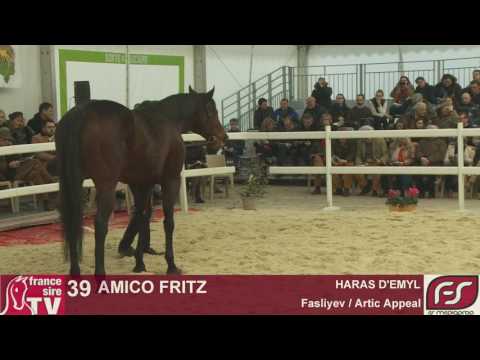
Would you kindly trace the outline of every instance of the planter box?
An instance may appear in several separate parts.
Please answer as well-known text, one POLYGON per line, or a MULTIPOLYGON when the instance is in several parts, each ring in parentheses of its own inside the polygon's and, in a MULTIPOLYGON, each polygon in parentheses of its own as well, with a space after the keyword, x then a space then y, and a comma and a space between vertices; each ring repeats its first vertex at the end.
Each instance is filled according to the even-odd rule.
POLYGON ((417 205, 413 204, 408 205, 403 206, 397 205, 390 205, 389 207, 391 212, 412 212, 416 210, 417 205))
POLYGON ((256 199, 252 197, 242 197, 243 209, 246 210, 256 210, 256 199))

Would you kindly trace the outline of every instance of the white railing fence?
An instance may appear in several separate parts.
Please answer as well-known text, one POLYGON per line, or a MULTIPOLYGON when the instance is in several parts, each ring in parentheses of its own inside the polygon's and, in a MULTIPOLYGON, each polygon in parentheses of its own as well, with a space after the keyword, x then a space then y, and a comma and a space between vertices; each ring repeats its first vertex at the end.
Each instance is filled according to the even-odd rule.
MULTIPOLYGON (((460 210, 465 210, 464 175, 480 175, 480 167, 464 167, 464 137, 480 136, 480 129, 464 129, 463 124, 459 123, 457 129, 394 130, 350 131, 338 131, 332 132, 330 127, 326 126, 326 131, 299 132, 251 132, 229 133, 229 139, 234 140, 314 140, 325 139, 326 153, 326 167, 305 166, 281 167, 273 166, 268 169, 271 174, 326 174, 327 209, 335 209, 333 202, 332 175, 337 174, 417 175, 458 175, 458 202, 460 210), (457 137, 458 159, 457 166, 340 166, 342 167, 332 166, 331 139, 392 138, 416 138, 457 137)), ((236 171, 234 167, 220 167, 214 168, 183 170, 181 176, 180 203, 183 212, 188 212, 188 205, 186 179, 190 177, 206 176, 224 174, 232 174, 236 171)), ((54 192, 59 191, 59 183, 0 190, 0 199, 54 192)), ((55 151, 55 143, 43 143, 41 144, 19 145, 0 147, 0 156, 48 151, 55 151)), ((190 142, 199 141, 205 141, 204 137, 194 134, 184 134, 183 139, 190 142)), ((83 187, 94 187, 93 181, 88 179, 84 183, 83 187)))

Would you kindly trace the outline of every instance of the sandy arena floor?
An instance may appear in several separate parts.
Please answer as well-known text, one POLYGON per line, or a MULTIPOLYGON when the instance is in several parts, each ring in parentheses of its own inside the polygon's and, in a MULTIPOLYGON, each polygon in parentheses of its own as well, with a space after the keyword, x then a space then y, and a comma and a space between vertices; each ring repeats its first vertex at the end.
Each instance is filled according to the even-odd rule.
MULTIPOLYGON (((334 196, 334 204, 341 207, 339 211, 327 212, 321 210, 326 204, 325 196, 311 196, 305 187, 269 187, 267 196, 259 202, 257 211, 242 211, 240 198, 235 194, 231 199, 224 199, 222 195, 216 195, 216 201, 197 206, 201 211, 185 215, 177 212, 175 237, 176 263, 187 274, 480 274, 480 200, 466 200, 468 211, 463 213, 457 211, 457 199, 421 200, 416 213, 390 213, 384 203, 385 199, 353 196, 348 198, 334 196)), ((61 243, 47 245, 0 247, 0 274, 29 274, 54 273, 67 274, 69 266, 63 262, 61 243)), ((134 258, 119 259, 115 253, 122 231, 116 230, 108 234, 106 249, 106 269, 109 274, 129 274, 133 268, 134 258)), ((92 274, 94 270, 94 245, 93 234, 86 233, 82 274, 92 274)), ((157 274, 164 274, 167 268, 163 257, 146 255, 145 260, 148 271, 157 274)), ((162 221, 152 224, 152 246, 158 250, 163 250, 164 244, 162 221)))

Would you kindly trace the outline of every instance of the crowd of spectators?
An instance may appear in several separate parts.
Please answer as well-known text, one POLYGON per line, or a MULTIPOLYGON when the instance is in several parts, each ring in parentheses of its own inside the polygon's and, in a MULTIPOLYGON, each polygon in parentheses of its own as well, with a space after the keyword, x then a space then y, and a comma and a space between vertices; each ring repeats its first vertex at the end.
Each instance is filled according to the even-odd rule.
MULTIPOLYGON (((0 146, 6 146, 53 142, 54 140, 56 124, 54 117, 53 106, 49 103, 42 103, 39 107, 39 111, 27 122, 22 112, 18 111, 9 114, 7 119, 6 112, 0 109, 0 146)), ((55 152, 41 152, 39 153, 30 154, 24 153, 4 156, 0 156, 0 181, 20 182, 33 185, 39 185, 57 182, 48 170, 48 164, 55 159, 55 152)), ((36 196, 45 210, 50 210, 54 208, 54 198, 49 194, 40 194, 36 196)))
MULTIPOLYGON (((282 99, 279 108, 274 110, 264 98, 258 99, 258 107, 254 114, 254 129, 261 131, 323 131, 326 125, 331 125, 333 131, 456 128, 458 123, 462 122, 465 128, 480 127, 480 70, 475 70, 467 87, 462 88, 455 77, 446 73, 434 87, 422 77, 415 78, 415 87, 407 76, 402 76, 390 94, 391 100, 386 99, 384 90, 378 89, 372 99, 366 99, 363 94, 358 94, 352 107, 347 106, 345 96, 339 93, 332 102, 333 92, 325 78, 320 78, 314 87, 312 94, 305 100, 305 108, 301 117, 289 104, 288 99, 282 99)), ((411 138, 391 139, 375 138, 377 139, 335 140, 332 145, 332 159, 335 166, 349 165, 364 166, 372 165, 425 166, 451 165, 456 162, 456 139, 448 138, 411 138)), ((444 181, 447 196, 451 196, 457 185, 455 176, 411 176, 407 175, 389 176, 335 175, 332 180, 337 195, 351 195, 354 182, 360 195, 385 196, 389 189, 397 189, 403 191, 414 184, 420 189, 420 197, 435 197, 435 182, 444 181)), ((282 165, 302 165, 325 166, 325 141, 301 141, 279 140, 277 141, 259 141, 255 143, 256 151, 260 157, 271 164, 282 165)), ((477 165, 480 158, 480 138, 468 138, 465 142, 465 165, 477 165)), ((314 194, 321 194, 321 177, 316 176, 314 194)), ((234 158, 238 159, 244 149, 237 147, 229 154, 234 158)), ((234 118, 230 123, 230 128, 238 129, 238 121, 234 118)), ((467 181, 474 181, 476 177, 472 177, 467 181)))

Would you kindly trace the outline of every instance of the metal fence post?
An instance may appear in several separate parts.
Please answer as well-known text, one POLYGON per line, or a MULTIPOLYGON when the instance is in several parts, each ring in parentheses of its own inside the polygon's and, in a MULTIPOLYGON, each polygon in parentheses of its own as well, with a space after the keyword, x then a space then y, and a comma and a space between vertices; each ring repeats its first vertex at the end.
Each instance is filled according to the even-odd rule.
POLYGON ((237 94, 237 118, 240 123, 241 121, 241 106, 240 101, 241 103, 240 95, 240 91, 238 91, 237 94))
POLYGON ((272 100, 272 80, 271 73, 269 73, 267 77, 268 93, 268 101, 271 106, 272 100))
POLYGON ((293 69, 292 67, 288 67, 288 92, 289 96, 288 97, 289 101, 292 101, 294 98, 294 88, 293 73, 293 69))
POLYGON ((463 173, 464 163, 464 148, 463 127, 463 123, 459 122, 457 126, 458 133, 457 138, 457 156, 458 162, 457 160, 458 172, 458 192, 459 210, 461 211, 465 210, 465 205, 464 182, 464 177, 463 173))
POLYGON ((282 84, 283 98, 287 98, 287 77, 286 66, 283 66, 282 69, 282 84))
POLYGON ((327 207, 323 209, 329 211, 332 210, 338 210, 339 208, 333 206, 333 196, 332 175, 331 170, 332 166, 331 143, 331 126, 327 125, 325 129, 326 130, 325 135, 325 144, 326 154, 325 158, 326 176, 326 187, 327 207))

